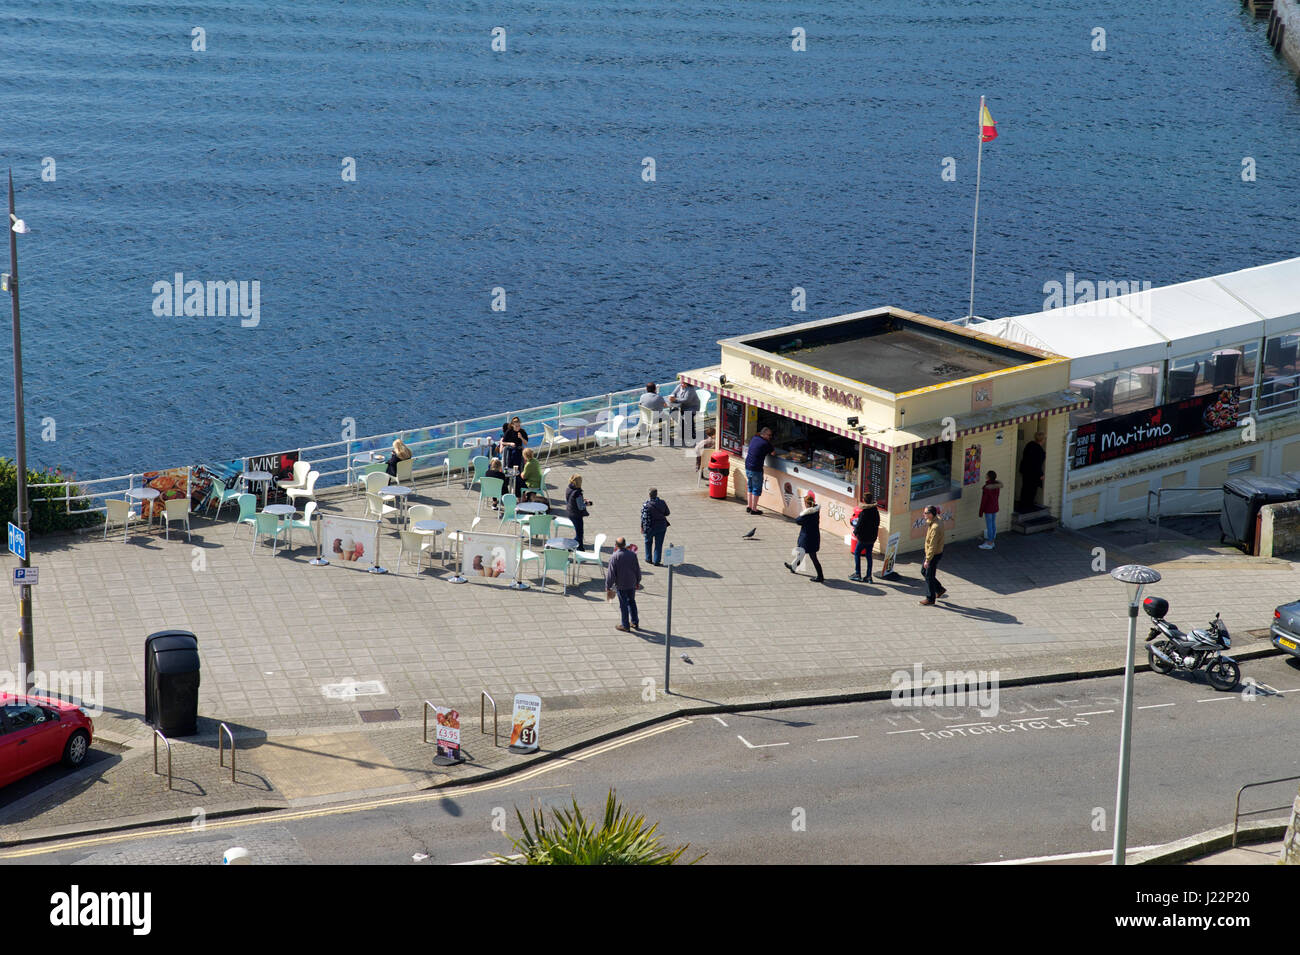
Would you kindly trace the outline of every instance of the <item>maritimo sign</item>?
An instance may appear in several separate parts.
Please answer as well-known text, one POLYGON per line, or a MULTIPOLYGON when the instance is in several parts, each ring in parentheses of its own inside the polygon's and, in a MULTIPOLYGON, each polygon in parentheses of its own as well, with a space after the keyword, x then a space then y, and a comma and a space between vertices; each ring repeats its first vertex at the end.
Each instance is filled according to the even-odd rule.
POLYGON ((1071 468, 1077 469, 1160 447, 1200 435, 1235 427, 1238 419, 1239 388, 1233 387, 1212 392, 1154 408, 1078 426, 1076 432, 1071 468))

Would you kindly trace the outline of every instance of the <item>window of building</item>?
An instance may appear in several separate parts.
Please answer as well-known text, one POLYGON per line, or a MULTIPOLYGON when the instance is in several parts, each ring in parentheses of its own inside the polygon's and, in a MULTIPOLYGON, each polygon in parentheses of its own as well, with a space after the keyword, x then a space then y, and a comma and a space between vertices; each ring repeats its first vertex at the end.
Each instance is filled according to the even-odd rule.
POLYGON ((761 408, 758 413, 757 428, 770 427, 773 431, 772 443, 775 449, 774 456, 794 463, 813 471, 819 471, 834 479, 853 483, 856 477, 860 445, 854 440, 761 408))
POLYGON ((953 499, 952 476, 953 442, 942 442, 913 449, 910 495, 910 508, 915 509, 930 503, 937 503, 953 499))
POLYGON ((1071 427, 1098 420, 1122 415, 1155 407, 1159 402, 1159 389, 1162 377, 1162 363, 1107 372, 1070 381, 1071 389, 1082 393, 1090 402, 1088 407, 1071 412, 1071 427))
POLYGON ((1258 353, 1258 342, 1250 342, 1226 347, 1207 353, 1179 357, 1170 361, 1164 401, 1168 403, 1208 393, 1217 389, 1234 386, 1241 387, 1240 414, 1246 414, 1252 406, 1253 390, 1258 353))
POLYGON ((1265 342, 1258 406, 1261 415, 1270 415, 1295 408, 1297 401, 1297 393, 1300 389, 1300 372, 1297 368, 1297 352, 1300 348, 1300 335, 1290 334, 1269 338, 1265 342))

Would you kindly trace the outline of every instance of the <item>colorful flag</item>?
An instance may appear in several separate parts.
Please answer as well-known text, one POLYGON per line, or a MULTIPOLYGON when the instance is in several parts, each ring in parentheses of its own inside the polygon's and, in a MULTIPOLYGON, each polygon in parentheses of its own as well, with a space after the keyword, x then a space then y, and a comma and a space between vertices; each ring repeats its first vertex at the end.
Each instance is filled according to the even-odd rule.
POLYGON ((996 123, 993 119, 986 105, 982 102, 981 107, 981 114, 980 118, 982 142, 989 142, 997 137, 996 123))

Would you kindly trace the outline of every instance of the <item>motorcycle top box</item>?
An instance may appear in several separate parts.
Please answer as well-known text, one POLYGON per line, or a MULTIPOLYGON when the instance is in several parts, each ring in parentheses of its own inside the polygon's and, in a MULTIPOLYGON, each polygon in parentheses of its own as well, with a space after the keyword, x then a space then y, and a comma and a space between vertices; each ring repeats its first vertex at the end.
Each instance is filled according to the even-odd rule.
POLYGON ((1164 619, 1167 614, 1169 609, 1169 602, 1163 598, 1155 596, 1148 596, 1143 601, 1142 606, 1144 611, 1152 618, 1157 620, 1164 619))

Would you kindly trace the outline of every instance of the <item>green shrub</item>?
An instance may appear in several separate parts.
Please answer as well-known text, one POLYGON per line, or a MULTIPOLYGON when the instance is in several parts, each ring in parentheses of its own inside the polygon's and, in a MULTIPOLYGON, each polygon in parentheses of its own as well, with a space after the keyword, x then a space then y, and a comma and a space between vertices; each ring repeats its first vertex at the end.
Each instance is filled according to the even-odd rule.
POLYGON ((575 799, 572 810, 553 809, 554 822, 548 826, 543 812, 537 809, 532 810, 532 828, 516 808, 523 835, 512 841, 519 858, 496 857, 499 862, 522 865, 670 865, 675 863, 690 846, 684 845, 670 851, 655 835, 658 824, 647 826, 644 816, 627 814, 611 788, 606 801, 603 822, 598 828, 586 821, 575 799))
MULTIPOLYGON (((97 512, 82 514, 68 513, 64 500, 65 489, 59 485, 71 479, 58 468, 52 471, 35 471, 27 469, 28 497, 31 507, 29 515, 29 530, 34 537, 103 523, 103 515, 97 512)), ((13 520, 17 501, 17 467, 9 458, 0 458, 0 516, 7 522, 13 520)), ((82 489, 74 486, 68 490, 73 497, 72 508, 84 508, 90 506, 89 502, 79 498, 82 489)))

